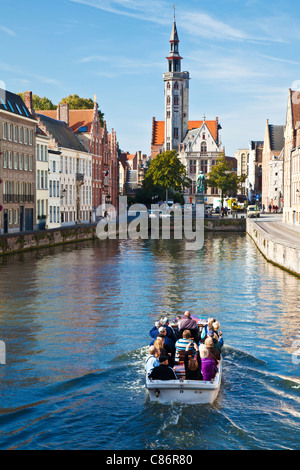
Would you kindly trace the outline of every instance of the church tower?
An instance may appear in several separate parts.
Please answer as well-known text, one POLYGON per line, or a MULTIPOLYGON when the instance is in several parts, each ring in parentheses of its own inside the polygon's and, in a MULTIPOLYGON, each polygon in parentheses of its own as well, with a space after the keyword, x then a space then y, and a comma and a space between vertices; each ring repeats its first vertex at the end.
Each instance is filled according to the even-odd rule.
POLYGON ((163 78, 165 86, 165 129, 164 150, 169 150, 178 149, 178 145, 183 141, 188 131, 189 97, 189 72, 181 72, 181 62, 182 58, 179 53, 179 41, 174 12, 174 17, 172 31, 170 41, 170 52, 167 58, 168 62, 168 72, 163 74, 163 78))

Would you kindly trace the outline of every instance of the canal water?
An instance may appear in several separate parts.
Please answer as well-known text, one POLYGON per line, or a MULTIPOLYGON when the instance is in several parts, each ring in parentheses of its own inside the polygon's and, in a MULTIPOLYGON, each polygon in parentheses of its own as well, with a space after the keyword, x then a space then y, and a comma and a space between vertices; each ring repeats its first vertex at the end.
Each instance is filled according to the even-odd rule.
POLYGON ((300 383, 299 374, 300 352, 300 280, 267 262, 261 255, 247 235, 233 234, 206 234, 203 250, 186 252, 184 242, 179 240, 97 240, 5 257, 0 259, 0 338, 6 344, 6 364, 0 365, 0 449, 10 449, 172 450, 241 449, 300 449, 300 383), (162 405, 150 402, 144 384, 144 362, 150 340, 149 331, 158 317, 180 315, 187 309, 201 317, 215 316, 220 322, 225 343, 222 385, 218 398, 212 405, 162 405))

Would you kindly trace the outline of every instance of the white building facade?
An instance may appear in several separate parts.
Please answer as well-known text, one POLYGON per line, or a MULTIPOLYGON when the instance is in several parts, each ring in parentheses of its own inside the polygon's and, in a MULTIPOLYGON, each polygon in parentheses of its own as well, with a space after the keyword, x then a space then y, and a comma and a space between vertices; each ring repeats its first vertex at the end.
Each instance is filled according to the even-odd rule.
POLYGON ((60 156, 61 152, 49 149, 48 153, 49 163, 49 214, 48 229, 60 227, 61 223, 60 206, 60 156))

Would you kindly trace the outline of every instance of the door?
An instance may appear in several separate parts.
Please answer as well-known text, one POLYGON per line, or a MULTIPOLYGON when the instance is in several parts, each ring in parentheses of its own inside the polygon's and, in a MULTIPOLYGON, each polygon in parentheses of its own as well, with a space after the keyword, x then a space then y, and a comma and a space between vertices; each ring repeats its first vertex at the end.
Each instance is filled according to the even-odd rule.
POLYGON ((22 232, 24 229, 24 206, 20 206, 20 231, 22 232))
POLYGON ((8 210, 4 210, 3 219, 4 223, 3 228, 4 226, 4 233, 8 233, 8 210))
POLYGON ((25 209, 25 231, 32 231, 33 229, 33 209, 25 209))

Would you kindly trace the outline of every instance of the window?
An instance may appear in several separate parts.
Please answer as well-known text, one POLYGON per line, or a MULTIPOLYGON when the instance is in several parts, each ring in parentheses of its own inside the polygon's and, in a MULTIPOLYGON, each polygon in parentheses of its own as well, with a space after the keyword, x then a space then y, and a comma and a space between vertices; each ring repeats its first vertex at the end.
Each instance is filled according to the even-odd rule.
POLYGON ((14 169, 16 170, 18 169, 18 165, 19 155, 20 154, 16 153, 14 155, 14 169))
POLYGON ((31 154, 29 157, 29 171, 33 171, 33 157, 31 154))
POLYGON ((170 111, 167 111, 167 118, 170 118, 170 111))
POLYGON ((28 144, 28 130, 26 127, 24 130, 24 143, 27 144, 28 144))
POLYGON ((6 134, 8 134, 7 131, 7 122, 3 122, 3 139, 4 139, 6 140, 8 135, 6 134))
POLYGON ((175 82, 174 87, 175 90, 178 90, 179 88, 178 82, 175 82))
POLYGON ((52 223, 52 206, 50 206, 50 223, 52 223))
POLYGON ((11 142, 13 139, 13 126, 11 123, 9 126, 9 135, 8 137, 11 142))
POLYGON ((178 139, 178 128, 175 127, 173 130, 173 135, 174 139, 178 139))
POLYGON ((30 130, 29 135, 29 144, 32 145, 33 145, 33 132, 34 131, 30 130))
POLYGON ((167 82, 167 88, 169 91, 170 87, 170 82, 167 82))
POLYGON ((23 143, 24 137, 24 129, 21 127, 19 130, 19 142, 22 143, 23 143))
POLYGON ((29 163, 29 157, 27 153, 25 156, 24 166, 24 170, 27 171, 28 171, 29 163))
POLYGON ((19 135, 18 130, 18 126, 14 126, 14 141, 17 142, 18 142, 19 138, 18 140, 18 133, 19 135))
POLYGON ((49 197, 52 197, 52 180, 50 180, 49 183, 49 197))
POLYGON ((13 222, 13 218, 12 209, 9 209, 9 224, 11 225, 13 222))
POLYGON ((170 105, 170 100, 171 100, 169 95, 168 97, 167 95, 167 104, 170 105))
POLYGON ((206 142, 202 142, 201 145, 201 153, 207 153, 207 146, 206 142))
POLYGON ((15 222, 14 220, 15 225, 18 225, 19 223, 19 211, 17 208, 15 211, 15 222))
POLYGON ((40 189, 44 189, 44 171, 41 171, 40 174, 40 189))
POLYGON ((8 161, 6 160, 8 160, 8 156, 7 151, 4 151, 3 156, 3 168, 7 168, 8 161))
POLYGON ((174 105, 179 105, 179 98, 176 94, 176 96, 174 96, 174 105))
POLYGON ((54 160, 52 165, 53 171, 54 174, 56 171, 56 163, 54 160))
POLYGON ((56 182, 57 188, 57 197, 59 197, 59 193, 60 189, 59 185, 59 181, 56 182))
POLYGON ((205 175, 207 172, 207 160, 201 160, 201 170, 205 175))
POLYGON ((8 168, 11 169, 13 168, 13 155, 12 151, 9 151, 9 157, 8 168))
POLYGON ((40 158, 40 146, 41 145, 37 144, 37 159, 39 162, 40 158))
POLYGON ((20 154, 19 161, 19 170, 23 170, 24 166, 24 155, 22 154, 20 154))
POLYGON ((37 189, 40 189, 40 170, 37 170, 37 189))
POLYGON ((42 144, 40 147, 41 154, 40 152, 40 158, 42 162, 44 159, 44 147, 42 144))
POLYGON ((190 172, 191 174, 195 174, 196 172, 196 160, 190 160, 190 172))

